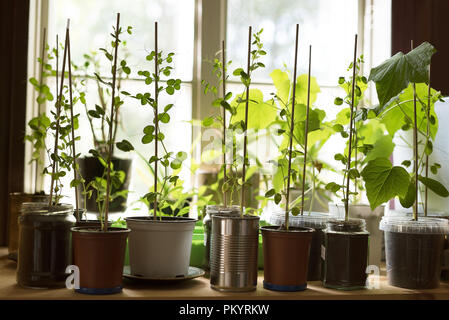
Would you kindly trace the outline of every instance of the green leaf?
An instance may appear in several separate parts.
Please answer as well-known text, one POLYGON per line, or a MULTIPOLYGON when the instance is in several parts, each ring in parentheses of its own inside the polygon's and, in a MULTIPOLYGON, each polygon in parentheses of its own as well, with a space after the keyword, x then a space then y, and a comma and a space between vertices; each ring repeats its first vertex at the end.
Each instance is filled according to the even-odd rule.
POLYGON ((276 192, 275 189, 271 189, 269 190, 265 193, 265 197, 268 198, 272 197, 276 192))
POLYGON ((275 86, 277 91, 276 95, 284 102, 282 103, 288 103, 288 101, 290 90, 290 86, 291 86, 289 77, 287 72, 284 72, 278 69, 276 69, 270 73, 270 76, 275 86))
POLYGON ((426 41, 418 47, 406 54, 400 52, 384 62, 377 67, 371 69, 369 80, 375 81, 380 106, 385 105, 392 98, 398 94, 409 85, 409 82, 418 83, 428 83, 428 67, 432 56, 436 51, 434 47, 426 41))
POLYGON ((282 198, 281 194, 277 193, 276 193, 274 197, 274 200, 276 204, 279 204, 281 202, 282 198))
POLYGON ((203 119, 202 124, 205 127, 207 127, 213 124, 214 120, 214 118, 212 117, 205 117, 207 118, 203 119))
POLYGON ((132 144, 127 140, 122 140, 121 142, 117 142, 116 144, 117 148, 125 152, 128 152, 134 150, 134 148, 132 144))
POLYGON ((412 178, 407 188, 407 192, 404 197, 399 197, 400 202, 401 204, 404 208, 408 208, 412 207, 415 202, 415 198, 416 192, 415 184, 413 179, 412 178))
POLYGON ((397 166, 393 167, 390 161, 385 158, 377 158, 371 161, 366 165, 361 174, 365 183, 366 193, 372 210, 373 210, 382 204, 396 196, 403 197, 406 195, 410 179, 410 176, 404 168, 397 166))
POLYGON ((442 197, 448 197, 449 195, 449 191, 439 182, 433 179, 424 177, 423 176, 419 176, 418 180, 421 182, 436 194, 442 197))

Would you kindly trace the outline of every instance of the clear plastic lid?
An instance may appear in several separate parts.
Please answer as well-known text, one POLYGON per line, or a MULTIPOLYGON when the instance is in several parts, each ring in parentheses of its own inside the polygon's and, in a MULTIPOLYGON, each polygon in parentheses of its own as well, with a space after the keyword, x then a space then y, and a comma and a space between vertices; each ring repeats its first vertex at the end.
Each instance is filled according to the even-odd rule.
POLYGON ((206 214, 212 215, 217 214, 232 214, 232 215, 236 214, 240 215, 240 206, 235 205, 224 207, 226 206, 214 205, 207 205, 206 208, 206 214))
POLYGON ((339 218, 328 219, 326 231, 329 232, 346 232, 353 233, 366 232, 366 223, 364 219, 352 218, 351 218, 347 220, 339 218))
MULTIPOLYGON (((316 212, 306 213, 302 215, 293 216, 291 212, 289 215, 289 222, 290 226, 297 227, 308 227, 318 229, 322 229, 326 228, 326 223, 332 216, 328 214, 324 213, 316 212)), ((268 220, 269 223, 273 225, 283 225, 285 221, 285 211, 276 211, 271 213, 270 217, 268 220)))
POLYGON ((63 214, 72 213, 73 211, 73 205, 69 204, 57 204, 59 205, 49 207, 47 202, 24 202, 21 207, 21 213, 26 214, 63 214))
POLYGON ((449 234, 449 220, 436 218, 422 217, 415 221, 410 218, 412 217, 388 216, 384 216, 380 223, 379 229, 388 232, 408 233, 417 234, 449 234))
MULTIPOLYGON (((404 211, 394 210, 388 210, 390 211, 385 214, 385 216, 394 217, 412 217, 413 213, 409 211, 408 212, 404 211)), ((438 211, 438 212, 433 211, 429 211, 427 215, 427 217, 434 218, 444 218, 448 219, 449 217, 449 213, 445 212, 438 211)), ((418 212, 418 217, 425 217, 425 216, 424 212, 418 212)))

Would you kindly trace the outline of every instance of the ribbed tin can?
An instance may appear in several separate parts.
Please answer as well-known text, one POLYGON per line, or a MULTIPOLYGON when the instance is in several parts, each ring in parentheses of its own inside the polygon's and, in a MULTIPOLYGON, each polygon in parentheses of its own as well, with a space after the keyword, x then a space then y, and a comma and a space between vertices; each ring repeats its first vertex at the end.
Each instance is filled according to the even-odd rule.
POLYGON ((257 275, 259 223, 260 218, 257 216, 246 215, 242 217, 224 216, 219 214, 212 216, 210 264, 210 278, 211 288, 220 291, 251 291, 256 289, 257 285, 257 275))

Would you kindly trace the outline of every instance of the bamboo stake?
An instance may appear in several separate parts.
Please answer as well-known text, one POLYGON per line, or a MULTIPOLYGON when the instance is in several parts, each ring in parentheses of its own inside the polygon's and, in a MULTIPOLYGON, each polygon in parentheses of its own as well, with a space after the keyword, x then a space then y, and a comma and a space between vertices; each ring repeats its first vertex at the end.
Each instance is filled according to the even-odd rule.
MULTIPOLYGON (((223 136, 222 140, 223 148, 223 160, 224 168, 223 187, 226 183, 227 181, 227 173, 226 152, 226 108, 223 107, 223 136)), ((223 39, 222 44, 222 82, 223 100, 225 99, 226 95, 226 83, 225 85, 226 77, 226 72, 225 67, 226 63, 225 56, 225 42, 223 39)), ((227 207, 227 193, 224 189, 223 191, 224 207, 227 207)))
POLYGON ((294 63, 293 84, 292 100, 291 121, 290 129, 289 146, 289 158, 287 176, 288 176, 287 181, 286 207, 285 214, 285 221, 284 223, 287 230, 289 229, 289 206, 290 184, 291 167, 292 149, 293 139, 294 121, 294 117, 296 94, 296 88, 297 66, 298 40, 299 36, 299 24, 296 24, 296 28, 295 51, 294 63))
MULTIPOLYGON (((69 29, 67 34, 68 38, 67 43, 68 62, 68 66, 69 88, 70 108, 71 124, 72 144, 73 160, 73 168, 74 180, 77 181, 76 159, 75 134, 74 123, 73 108, 72 85, 71 61, 71 57, 70 34, 69 29)), ((79 212, 79 198, 78 189, 79 188, 75 187, 75 201, 76 217, 77 221, 80 221, 79 212)), ((69 26, 69 19, 68 24, 69 26)))
POLYGON ((115 96, 116 73, 117 69, 117 57, 119 41, 119 31, 120 17, 120 13, 117 13, 116 34, 115 32, 114 62, 112 76, 113 76, 112 81, 111 108, 109 130, 109 140, 108 138, 109 149, 107 163, 107 182, 106 191, 105 214, 105 220, 103 224, 103 231, 107 231, 108 229, 109 200, 110 198, 110 188, 111 181, 110 177, 111 171, 111 158, 113 150, 113 146, 112 139, 114 118, 115 96))
MULTIPOLYGON (((241 218, 244 214, 243 210, 245 195, 245 187, 246 173, 247 151, 247 139, 248 117, 249 94, 249 88, 250 84, 248 79, 248 83, 246 87, 246 91, 245 112, 245 117, 244 146, 243 144, 244 150, 243 159, 242 178, 241 201, 240 210, 241 208, 241 218)), ((248 47, 247 68, 247 72, 248 78, 250 75, 250 67, 251 47, 251 43, 252 27, 249 25, 248 47)))
MULTIPOLYGON (((428 97, 428 104, 426 112, 427 120, 427 125, 426 132, 427 140, 428 142, 430 131, 430 118, 431 98, 431 93, 430 68, 430 64, 429 66, 429 70, 428 97)), ((426 184, 425 186, 425 190, 424 211, 424 216, 427 217, 428 211, 428 188, 426 184)), ((428 165, 429 159, 429 155, 426 154, 425 177, 428 178, 428 171, 429 167, 428 165)))
MULTIPOLYGON (((308 124, 309 120, 310 98, 310 89, 311 67, 311 54, 312 46, 309 46, 309 60, 308 79, 308 83, 307 104, 306 114, 305 133, 304 155, 303 169, 302 184, 302 189, 301 210, 301 215, 303 215, 304 205, 305 182, 306 178, 306 171, 307 155, 308 145, 307 147, 308 139, 308 124)), ((313 193, 312 196, 313 198, 313 193)))
POLYGON ((353 125, 354 103, 355 87, 356 77, 356 73, 357 41, 357 33, 355 36, 354 50, 353 69, 352 86, 351 99, 350 116, 349 139, 349 143, 348 156, 346 178, 347 179, 346 184, 346 188, 345 211, 345 221, 349 221, 349 195, 350 179, 349 174, 351 162, 351 158, 353 133, 353 125))
MULTIPOLYGON (((68 28, 68 24, 66 28, 66 33, 64 49, 63 60, 61 79, 59 90, 59 95, 57 99, 57 103, 56 105, 57 109, 56 122, 56 126, 54 150, 54 154, 57 159, 58 151, 59 132, 60 124, 60 119, 61 103, 65 71, 65 67, 67 52, 68 28)), ((51 185, 49 201, 49 207, 53 206, 52 196, 53 198, 53 189, 55 180, 54 175, 56 171, 56 162, 58 161, 53 160, 52 167, 52 172, 51 185)), ((56 70, 56 74, 59 72, 56 70)), ((58 42, 57 45, 58 47, 58 42)))
POLYGON ((155 85, 155 105, 154 109, 155 125, 155 155, 156 159, 154 162, 154 188, 155 198, 153 206, 153 219, 156 220, 157 218, 157 208, 158 204, 157 199, 157 176, 158 154, 158 133, 159 129, 158 122, 158 58, 158 25, 155 21, 155 77, 154 81, 155 85))
MULTIPOLYGON (((41 56, 40 75, 39 84, 40 88, 42 88, 43 82, 43 70, 45 59, 46 39, 46 28, 44 28, 43 31, 43 36, 42 49, 41 56)), ((39 167, 39 163, 37 158, 35 161, 35 177, 34 190, 34 194, 38 193, 37 192, 37 188, 39 173, 38 174, 39 167)), ((40 99, 38 99, 38 116, 40 116, 41 112, 41 106, 40 99)), ((39 98, 40 96, 40 91, 39 93, 39 98)))
MULTIPOLYGON (((415 177, 414 181, 415 185, 415 201, 413 207, 413 220, 416 221, 418 220, 418 144, 417 139, 418 141, 417 134, 417 119, 416 96, 416 87, 415 83, 412 83, 413 89, 414 114, 413 140, 414 160, 414 171, 415 177)), ((411 40, 411 50, 413 50, 414 46, 413 40, 411 40)))

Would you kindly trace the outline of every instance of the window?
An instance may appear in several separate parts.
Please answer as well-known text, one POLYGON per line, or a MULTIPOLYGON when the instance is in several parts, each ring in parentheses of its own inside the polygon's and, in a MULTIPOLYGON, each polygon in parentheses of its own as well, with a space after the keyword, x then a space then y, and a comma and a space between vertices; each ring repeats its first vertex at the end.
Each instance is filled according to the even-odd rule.
MULTIPOLYGON (((308 44, 313 45, 312 71, 322 89, 316 104, 331 118, 339 111, 332 107, 334 98, 341 94, 337 85, 338 77, 344 73, 353 55, 353 34, 359 33, 359 51, 365 54, 365 75, 370 68, 390 56, 390 32, 391 0, 300 0, 296 1, 236 0, 199 1, 195 0, 133 0, 132 4, 119 0, 100 1, 80 0, 31 0, 33 29, 30 34, 39 35, 39 29, 48 26, 48 42, 53 45, 56 32, 63 43, 66 19, 70 17, 72 57, 75 63, 83 62, 83 54, 101 47, 107 47, 110 41, 109 35, 115 22, 115 12, 121 12, 121 26, 133 25, 133 32, 127 43, 127 47, 133 54, 128 60, 132 72, 129 79, 123 81, 122 88, 132 93, 142 89, 144 84, 135 73, 143 68, 153 68, 145 62, 145 55, 153 49, 154 35, 154 20, 159 22, 159 41, 161 50, 176 53, 174 61, 175 76, 182 80, 182 89, 173 97, 163 97, 177 106, 177 112, 172 114, 172 121, 166 129, 168 143, 172 150, 190 151, 195 132, 189 121, 200 116, 217 111, 205 102, 199 82, 210 71, 203 62, 211 57, 219 50, 221 39, 226 34, 228 58, 233 61, 232 68, 245 66, 248 26, 252 25, 254 30, 264 29, 262 40, 268 54, 263 58, 266 68, 255 71, 253 80, 254 88, 260 88, 267 99, 273 90, 268 72, 277 68, 292 70, 295 24, 300 23, 299 74, 307 72, 308 44), (215 26, 200 26, 205 17, 214 17, 215 26)), ((122 109, 122 125, 119 129, 118 140, 126 136, 145 157, 149 157, 153 149, 152 145, 141 145, 141 128, 152 121, 152 112, 139 107, 135 101, 127 99, 122 109)), ((128 203, 130 210, 135 207, 134 202, 147 192, 152 183, 148 177, 148 169, 138 157, 134 156, 133 172, 128 203)), ((79 151, 86 155, 92 146, 88 123, 85 115, 80 122, 81 142, 77 144, 79 151)), ((29 61, 33 63, 29 75, 36 74, 36 58, 39 54, 39 39, 36 35, 32 40, 29 61)), ((335 148, 341 148, 341 141, 328 148, 323 156, 332 163, 335 148)), ((227 88, 238 93, 244 90, 236 78, 231 78, 227 88)), ((190 186, 194 182, 187 167, 181 174, 186 186, 190 186)), ((88 81, 89 96, 95 97, 95 81, 88 81)), ((68 188, 70 176, 66 178, 67 196, 74 194, 68 188)), ((34 113, 32 99, 28 99, 30 114, 34 113)), ((97 103, 92 97, 89 103, 92 107, 97 103)), ((25 176, 25 184, 29 184, 29 174, 25 176)), ((264 158, 269 159, 269 149, 264 158)), ((119 153, 118 156, 130 157, 119 153)))

